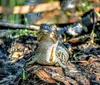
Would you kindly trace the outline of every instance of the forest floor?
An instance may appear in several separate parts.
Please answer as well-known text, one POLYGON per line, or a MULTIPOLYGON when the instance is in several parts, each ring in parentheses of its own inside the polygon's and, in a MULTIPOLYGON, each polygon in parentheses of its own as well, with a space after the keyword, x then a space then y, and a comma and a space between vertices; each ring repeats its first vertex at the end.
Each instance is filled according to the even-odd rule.
POLYGON ((69 85, 100 85, 100 45, 98 40, 98 42, 96 41, 93 43, 90 42, 90 39, 87 40, 81 43, 78 43, 72 44, 73 53, 73 57, 69 59, 67 64, 69 69, 68 74, 67 72, 66 78, 63 71, 61 67, 49 66, 38 65, 37 63, 32 66, 31 68, 35 69, 34 70, 30 69, 33 70, 29 72, 25 72, 24 67, 25 69, 26 61, 26 60, 36 53, 34 52, 37 47, 37 42, 38 44, 36 37, 35 37, 31 35, 26 35, 28 36, 24 36, 16 38, 9 38, 4 41, 0 46, 0 83, 2 85, 8 85, 12 83, 13 84, 14 82, 14 85, 62 85, 66 84, 63 82, 68 81, 69 83, 69 85), (65 79, 60 81, 59 77, 58 77, 54 79, 52 78, 54 77, 50 76, 55 74, 54 72, 51 72, 55 70, 57 70, 57 74, 61 76, 61 77, 65 79), (46 75, 43 71, 43 75, 41 75, 43 70, 45 70, 45 68, 49 68, 50 72, 46 70, 46 75), (40 74, 37 72, 35 72, 36 67, 38 68, 43 67, 43 69, 39 69, 40 74), (46 77, 47 78, 49 79, 47 81, 46 77), (44 79, 41 78, 44 77, 44 79), (49 78, 48 76, 49 73, 49 78), (46 76, 47 74, 47 77, 46 76))

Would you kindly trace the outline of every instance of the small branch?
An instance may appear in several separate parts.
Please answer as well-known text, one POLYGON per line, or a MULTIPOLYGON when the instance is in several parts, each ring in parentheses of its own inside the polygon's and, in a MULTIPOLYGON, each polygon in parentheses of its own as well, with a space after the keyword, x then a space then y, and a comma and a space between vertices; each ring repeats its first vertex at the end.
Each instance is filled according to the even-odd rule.
POLYGON ((44 3, 36 5, 30 5, 18 6, 10 7, 6 7, 0 6, 0 13, 4 13, 9 14, 9 13, 18 14, 24 14, 32 12, 36 13, 37 12, 42 12, 51 11, 59 8, 60 6, 60 2, 59 1, 55 1, 55 2, 48 3, 44 3))
POLYGON ((90 34, 84 34, 86 35, 79 36, 75 38, 72 38, 66 41, 67 42, 73 44, 80 43, 84 42, 91 37, 90 34))
POLYGON ((98 61, 98 59, 92 59, 90 60, 84 60, 76 61, 72 61, 70 62, 77 63, 92 63, 98 61))
POLYGON ((100 1, 98 0, 89 0, 90 2, 99 3, 100 3, 100 1))
MULTIPOLYGON (((38 31, 40 28, 40 26, 33 25, 29 25, 17 24, 6 23, 0 22, 0 26, 5 27, 9 29, 23 29, 36 30, 38 31)), ((0 28, 1 30, 3 29, 1 28, 0 28)))

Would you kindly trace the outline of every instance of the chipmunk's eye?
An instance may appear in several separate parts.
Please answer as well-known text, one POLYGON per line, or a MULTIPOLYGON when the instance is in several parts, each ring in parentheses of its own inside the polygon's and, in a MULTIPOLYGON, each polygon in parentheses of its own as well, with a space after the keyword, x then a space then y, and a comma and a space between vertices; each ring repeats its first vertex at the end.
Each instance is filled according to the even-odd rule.
POLYGON ((65 47, 70 48, 71 48, 71 45, 68 43, 64 43, 65 47))

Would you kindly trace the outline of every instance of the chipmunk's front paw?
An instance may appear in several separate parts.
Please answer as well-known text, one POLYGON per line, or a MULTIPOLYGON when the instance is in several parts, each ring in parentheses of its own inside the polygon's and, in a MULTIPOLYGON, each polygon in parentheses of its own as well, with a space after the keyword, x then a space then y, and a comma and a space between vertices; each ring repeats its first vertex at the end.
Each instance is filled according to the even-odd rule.
POLYGON ((67 66, 65 69, 65 76, 69 76, 69 68, 67 66))

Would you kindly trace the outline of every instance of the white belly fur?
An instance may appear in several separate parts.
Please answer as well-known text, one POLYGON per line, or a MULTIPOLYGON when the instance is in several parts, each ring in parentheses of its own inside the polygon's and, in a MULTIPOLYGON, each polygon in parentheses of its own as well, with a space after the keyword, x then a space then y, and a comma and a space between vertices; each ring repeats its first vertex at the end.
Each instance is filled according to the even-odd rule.
POLYGON ((43 45, 42 44, 41 42, 41 45, 44 46, 43 49, 44 47, 44 51, 41 47, 42 50, 41 53, 39 53, 37 57, 39 57, 37 61, 38 63, 46 65, 55 65, 53 64, 57 63, 57 61, 55 53, 56 48, 57 44, 58 43, 54 44, 49 43, 48 44, 49 44, 48 47, 46 46, 47 43, 46 43, 42 43, 45 44, 45 45, 43 45), (50 61, 51 54, 52 52, 52 48, 54 53, 53 52, 53 56, 52 61, 50 61), (54 46, 54 50, 53 48, 54 46), (42 56, 41 57, 41 55, 42 55, 42 56))

